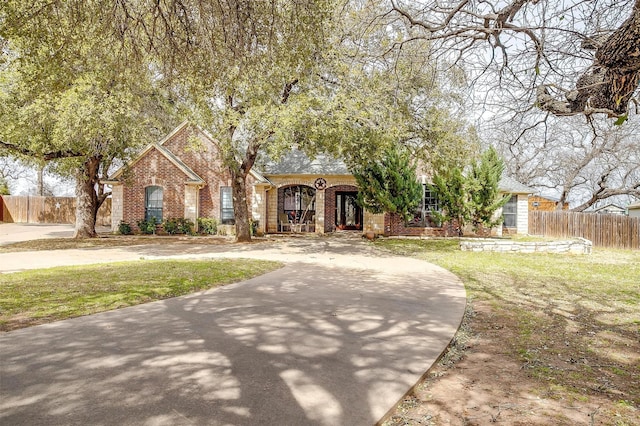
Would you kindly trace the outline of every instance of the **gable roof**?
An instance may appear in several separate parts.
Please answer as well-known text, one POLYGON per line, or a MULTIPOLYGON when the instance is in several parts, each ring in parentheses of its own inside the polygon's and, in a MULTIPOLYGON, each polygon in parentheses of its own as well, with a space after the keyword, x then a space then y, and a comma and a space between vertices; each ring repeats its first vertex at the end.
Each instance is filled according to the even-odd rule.
POLYGON ((202 178, 170 151, 166 148, 156 143, 148 145, 143 151, 141 151, 135 159, 126 165, 120 168, 108 179, 101 182, 106 183, 117 183, 122 176, 125 170, 133 166, 148 154, 151 150, 155 149, 171 162, 187 176, 187 183, 196 184, 204 184, 205 182, 202 178))
POLYGON ((629 210, 633 210, 640 209, 640 202, 639 202, 628 205, 627 208, 629 210))
POLYGON ((601 210, 611 209, 619 211, 625 211, 625 209, 617 205, 610 203, 600 207, 596 207, 588 211, 594 212, 603 211, 601 210))
MULTIPOLYGON (((202 184, 206 183, 203 179, 167 148, 162 145, 169 140, 179 132, 189 125, 189 121, 185 120, 168 134, 159 142, 150 144, 141 151, 132 161, 121 167, 109 177, 109 179, 101 181, 104 183, 118 183, 125 170, 132 167, 148 154, 151 150, 155 149, 159 152, 179 169, 187 176, 187 183, 194 184, 202 184)), ((211 139, 212 138, 203 131, 199 127, 195 126, 202 134, 211 139)))
POLYGON ((521 183, 510 177, 503 175, 500 180, 498 184, 500 191, 507 193, 520 194, 531 194, 536 192, 536 190, 521 183))

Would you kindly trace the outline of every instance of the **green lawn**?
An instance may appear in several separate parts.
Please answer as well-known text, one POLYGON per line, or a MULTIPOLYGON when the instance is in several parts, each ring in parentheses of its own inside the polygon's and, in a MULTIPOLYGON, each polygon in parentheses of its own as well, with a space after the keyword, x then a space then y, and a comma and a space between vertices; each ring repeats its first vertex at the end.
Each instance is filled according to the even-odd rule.
POLYGON ((593 255, 578 255, 474 253, 460 251, 456 240, 385 239, 375 242, 378 247, 399 254, 417 257, 441 266, 455 273, 464 283, 472 306, 477 300, 490 305, 497 322, 508 325, 505 341, 496 343, 512 348, 512 356, 540 386, 541 394, 553 388, 554 397, 570 400, 591 394, 606 395, 611 401, 612 406, 621 404, 635 407, 635 414, 640 407, 640 251, 594 249, 593 255))
POLYGON ((172 260, 142 261, 70 267, 62 267, 0 275, 0 332, 58 320, 90 314, 177 296, 251 278, 279 268, 281 264, 274 262, 240 259, 236 260, 172 260))

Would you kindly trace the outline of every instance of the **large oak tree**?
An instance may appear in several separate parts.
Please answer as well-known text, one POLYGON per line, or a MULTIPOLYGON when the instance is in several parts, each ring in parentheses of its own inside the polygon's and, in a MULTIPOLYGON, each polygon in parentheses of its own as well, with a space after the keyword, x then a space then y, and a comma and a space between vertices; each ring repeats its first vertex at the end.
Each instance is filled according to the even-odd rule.
POLYGON ((53 2, 38 2, 6 1, 0 10, 0 38, 3 47, 0 68, 0 145, 20 155, 30 157, 40 162, 56 161, 58 170, 75 176, 77 204, 75 238, 95 237, 95 219, 99 207, 107 195, 99 181, 101 175, 105 176, 112 161, 124 158, 143 143, 163 133, 160 117, 165 102, 153 84, 158 75, 124 44, 118 44, 109 9, 100 2, 87 1, 53 2))

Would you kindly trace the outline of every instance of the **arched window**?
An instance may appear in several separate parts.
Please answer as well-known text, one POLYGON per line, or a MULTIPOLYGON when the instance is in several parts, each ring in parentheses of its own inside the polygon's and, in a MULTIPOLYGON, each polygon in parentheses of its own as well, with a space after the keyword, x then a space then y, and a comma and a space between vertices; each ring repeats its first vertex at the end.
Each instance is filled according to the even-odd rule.
POLYGON ((315 214, 316 189, 302 185, 298 185, 285 188, 283 194, 284 198, 283 203, 284 211, 287 215, 290 221, 294 223, 303 223, 311 221, 315 214))
POLYGON ((156 218, 158 222, 162 222, 163 212, 163 191, 162 187, 158 186, 150 186, 145 188, 145 219, 148 220, 152 217, 156 218))

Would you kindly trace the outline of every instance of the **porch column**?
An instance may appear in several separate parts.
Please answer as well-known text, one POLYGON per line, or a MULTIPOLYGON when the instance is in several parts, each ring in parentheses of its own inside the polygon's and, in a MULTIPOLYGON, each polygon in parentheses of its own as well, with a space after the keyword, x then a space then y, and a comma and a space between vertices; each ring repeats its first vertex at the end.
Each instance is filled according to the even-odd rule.
POLYGON ((197 232, 197 220, 199 212, 198 203, 199 205, 199 186, 193 185, 185 185, 184 213, 184 218, 191 220, 194 224, 195 229, 197 232))
POLYGON ((119 184, 112 184, 112 199, 111 222, 112 233, 113 232, 117 231, 120 223, 123 219, 123 185, 119 184))
POLYGON ((316 207, 315 233, 320 234, 324 234, 325 224, 325 190, 316 190, 316 207))

